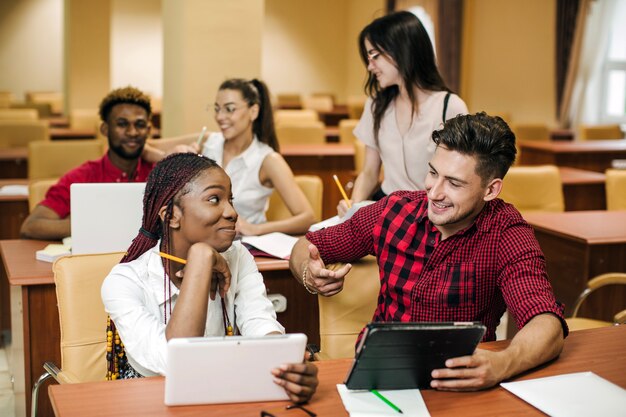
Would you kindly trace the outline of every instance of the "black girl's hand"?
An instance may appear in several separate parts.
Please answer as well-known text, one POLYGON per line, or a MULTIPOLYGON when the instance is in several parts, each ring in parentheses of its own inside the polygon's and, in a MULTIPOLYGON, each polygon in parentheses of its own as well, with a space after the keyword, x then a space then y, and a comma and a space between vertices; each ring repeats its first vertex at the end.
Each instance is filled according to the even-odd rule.
POLYGON ((318 371, 317 367, 312 362, 306 362, 302 363, 286 364, 272 370, 274 377, 274 382, 284 388, 292 402, 299 403, 303 403, 308 401, 314 394, 319 383, 317 375, 318 371))
POLYGON ((207 271, 212 271, 209 294, 211 299, 215 300, 217 290, 223 298, 230 287, 231 279, 231 273, 225 258, 211 246, 203 242, 199 242, 192 245, 188 252, 187 265, 184 269, 188 271, 192 268, 198 267, 202 270, 207 271))

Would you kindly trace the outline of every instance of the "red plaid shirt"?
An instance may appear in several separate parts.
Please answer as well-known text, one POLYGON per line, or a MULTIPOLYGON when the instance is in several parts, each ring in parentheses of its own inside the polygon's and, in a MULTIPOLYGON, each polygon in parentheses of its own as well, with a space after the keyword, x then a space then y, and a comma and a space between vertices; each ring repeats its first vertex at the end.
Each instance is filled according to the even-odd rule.
POLYGON ((495 329, 507 307, 520 329, 532 318, 541 313, 553 313, 561 320, 565 336, 568 330, 563 317, 563 307, 556 301, 546 273, 545 260, 531 227, 513 206, 498 199, 488 202, 472 225, 444 240, 427 215, 428 200, 425 192, 401 191, 357 211, 353 217, 340 225, 307 234, 306 238, 318 247, 322 258, 326 263, 354 261, 368 254, 376 255, 378 261, 381 285, 374 321, 480 321, 488 328, 483 340, 495 340, 495 329))

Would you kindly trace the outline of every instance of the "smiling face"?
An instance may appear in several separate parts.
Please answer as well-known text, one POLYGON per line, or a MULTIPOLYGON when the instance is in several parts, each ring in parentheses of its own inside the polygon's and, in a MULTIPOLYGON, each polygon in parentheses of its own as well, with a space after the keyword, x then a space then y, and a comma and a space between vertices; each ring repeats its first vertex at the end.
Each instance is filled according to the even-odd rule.
POLYGON ((368 57, 368 64, 367 69, 376 77, 379 84, 382 89, 395 85, 401 86, 403 81, 395 62, 391 57, 372 45, 367 38, 364 42, 368 57))
POLYGON ((239 90, 225 89, 218 91, 215 103, 214 102, 215 119, 225 139, 230 140, 241 138, 248 140, 252 138, 253 126, 253 122, 258 117, 259 109, 258 105, 249 106, 239 90))
POLYGON ((221 168, 216 167, 205 170, 201 173, 191 182, 185 186, 179 197, 175 199, 170 225, 172 238, 177 251, 186 254, 190 246, 198 242, 205 242, 219 252, 223 252, 230 247, 235 237, 235 226, 237 215, 232 204, 231 182, 228 176, 221 168))
POLYGON ((439 144, 429 164, 429 170, 425 182, 425 186, 428 197, 428 217, 441 233, 444 239, 465 228, 471 224, 487 202, 497 197, 501 187, 502 179, 489 179, 485 185, 483 180, 476 172, 476 157, 452 151, 439 144))
POLYGON ((107 122, 101 125, 101 131, 103 135, 107 136, 109 147, 115 154, 123 159, 130 160, 138 159, 142 153, 146 140, 149 136, 150 132, 150 126, 147 113, 145 109, 139 105, 123 103, 115 105, 111 110, 107 122))

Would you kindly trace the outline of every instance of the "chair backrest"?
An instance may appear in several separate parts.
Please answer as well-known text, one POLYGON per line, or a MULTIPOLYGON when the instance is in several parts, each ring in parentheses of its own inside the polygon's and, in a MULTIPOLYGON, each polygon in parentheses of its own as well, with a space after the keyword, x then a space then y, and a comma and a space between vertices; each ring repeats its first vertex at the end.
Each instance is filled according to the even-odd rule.
POLYGON ((325 132, 325 128, 322 122, 316 121, 318 122, 309 122, 295 125, 281 124, 276 126, 276 134, 280 145, 289 144, 322 144, 326 143, 325 132))
MULTIPOLYGON (((321 221, 322 211, 323 181, 318 176, 312 175, 296 175, 295 179, 298 186, 302 190, 313 210, 315 222, 321 221)), ((275 221, 291 217, 291 213, 284 203, 278 192, 274 191, 270 197, 268 208, 266 212, 266 217, 268 221, 275 221)))
POLYGON ((48 122, 41 120, 20 120, 14 121, 0 120, 0 148, 25 147, 30 143, 28 142, 49 140, 50 136, 49 133, 48 122))
POLYGON ((287 124, 293 124, 314 122, 319 121, 318 113, 314 110, 309 109, 295 110, 287 110, 279 109, 274 112, 274 120, 276 125, 287 124))
POLYGON ((35 109, 38 113, 38 118, 49 118, 52 114, 52 108, 50 103, 43 103, 45 102, 37 103, 31 103, 33 102, 26 103, 14 102, 10 104, 10 108, 15 109, 35 109))
POLYGON ((364 164, 365 152, 365 144, 358 140, 354 142, 354 159, 355 171, 358 176, 358 173, 362 172, 364 164))
POLYGON ((363 112, 365 103, 367 97, 359 95, 360 96, 348 96, 347 102, 348 114, 350 119, 360 119, 363 112))
POLYGON ((28 178, 32 180, 56 177, 60 177, 65 174, 69 170, 78 166, 84 162, 100 158, 104 152, 104 143, 99 140, 57 140, 53 141, 42 141, 30 142, 28 145, 28 178))
POLYGON ((189 134, 179 136, 156 139, 153 138, 147 139, 147 144, 153 147, 163 151, 167 151, 178 145, 189 145, 197 141, 200 134, 200 132, 189 134))
POLYGON ((283 109, 298 109, 302 108, 302 102, 300 94, 296 93, 280 93, 276 95, 276 99, 278 108, 283 109))
POLYGON ((606 193, 607 210, 626 210, 626 170, 607 169, 605 173, 606 177, 605 183, 606 193))
POLYGON ((29 182, 29 193, 28 198, 29 208, 29 212, 32 212, 39 202, 40 202, 44 199, 45 195, 49 188, 58 182, 58 178, 51 178, 47 179, 41 179, 29 182))
POLYGON ((12 109, 8 108, 6 109, 0 109, 0 120, 38 120, 38 114, 37 110, 33 109, 12 109))
POLYGON ((510 168, 504 179, 500 197, 507 202, 512 204, 522 213, 534 211, 547 211, 560 212, 564 211, 564 198, 560 173, 557 167, 552 165, 545 165, 541 166, 515 166, 510 168))
POLYGON ((69 115, 69 124, 72 129, 87 130, 92 130, 96 132, 101 122, 97 109, 72 109, 69 115))
POLYGON ((303 109, 309 109, 313 110, 317 112, 327 112, 332 111, 334 105, 332 97, 327 95, 320 95, 318 96, 308 96, 303 99, 302 103, 303 109))
POLYGON ((357 124, 358 124, 359 120, 355 119, 343 119, 339 121, 339 142, 349 144, 354 143, 358 139, 354 136, 353 131, 357 124))
POLYGON ((624 139, 624 132, 622 132, 619 124, 611 124, 609 125, 581 125, 579 129, 579 138, 582 140, 592 140, 615 139, 624 139))
POLYGON ((519 123, 517 124, 512 124, 511 128, 515 134, 517 140, 527 140, 546 141, 550 141, 550 132, 547 125, 542 123, 524 124, 519 123))
POLYGON ((59 92, 45 91, 33 91, 29 92, 26 92, 26 101, 29 103, 45 103, 51 105, 51 112, 54 114, 63 114, 64 110, 64 100, 63 93, 59 92))
MULTIPOLYGON (((365 325, 371 321, 376 307, 380 285, 379 272, 376 257, 368 256, 352 264, 352 269, 346 277, 343 290, 337 295, 330 297, 318 296, 320 329, 320 359, 354 358, 355 350, 355 343, 358 335, 365 325)), ((334 268, 333 264, 328 267, 334 268)))
POLYGON ((15 98, 14 94, 12 92, 6 91, 0 91, 0 108, 4 109, 10 107, 15 98))
POLYGON ((100 291, 103 280, 117 263, 121 260, 123 252, 115 253, 88 255, 74 255, 58 259, 53 266, 54 277, 58 304, 61 339, 61 370, 64 375, 63 379, 68 382, 83 382, 104 380, 106 375, 106 323, 107 315, 101 300, 100 291))

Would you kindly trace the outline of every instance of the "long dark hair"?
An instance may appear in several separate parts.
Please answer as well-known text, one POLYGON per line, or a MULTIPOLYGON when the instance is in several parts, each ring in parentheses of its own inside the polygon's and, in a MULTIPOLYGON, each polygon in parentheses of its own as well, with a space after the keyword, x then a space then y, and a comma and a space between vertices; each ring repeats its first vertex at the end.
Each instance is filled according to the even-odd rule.
MULTIPOLYGON (((365 39, 383 54, 391 57, 394 61, 402 78, 412 104, 412 111, 414 115, 418 110, 417 98, 413 87, 433 91, 450 91, 440 74, 436 64, 434 51, 429 36, 421 22, 414 14, 406 11, 399 11, 376 19, 364 28, 359 35, 359 49, 362 61, 368 67, 368 52, 365 46, 365 39)), ((399 88, 396 84, 382 90, 375 75, 368 71, 368 79, 365 86, 365 91, 368 96, 372 97, 373 103, 372 109, 374 121, 374 134, 377 141, 382 118, 389 105, 399 95, 399 88)))
POLYGON ((279 148, 278 141, 276 136, 271 102, 269 90, 265 83, 257 79, 248 80, 235 78, 226 80, 220 85, 219 90, 223 90, 227 89, 240 91, 243 98, 249 106, 256 104, 259 106, 259 114, 253 124, 253 132, 260 141, 270 146, 274 151, 279 152, 279 148))

